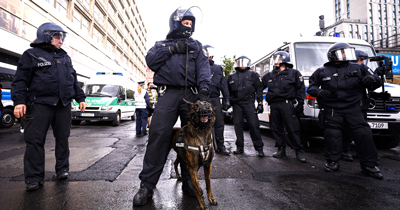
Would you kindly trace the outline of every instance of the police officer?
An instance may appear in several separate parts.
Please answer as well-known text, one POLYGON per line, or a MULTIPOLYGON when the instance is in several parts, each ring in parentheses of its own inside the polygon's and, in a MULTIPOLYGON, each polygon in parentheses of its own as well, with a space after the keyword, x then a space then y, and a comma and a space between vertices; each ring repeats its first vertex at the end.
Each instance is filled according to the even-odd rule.
POLYGON ((264 90, 268 86, 268 91, 266 95, 266 100, 271 107, 270 116, 270 127, 276 141, 275 146, 279 148, 272 156, 276 158, 286 157, 286 136, 284 128, 286 128, 291 146, 295 151, 297 160, 303 163, 307 163, 304 157, 303 146, 300 139, 300 127, 298 117, 302 116, 304 108, 305 88, 303 78, 300 72, 292 67, 294 66, 290 62, 290 55, 284 51, 277 51, 273 57, 275 66, 272 72, 270 72, 263 76, 262 81, 264 90))
POLYGON ((26 120, 25 126, 24 137, 26 144, 26 149, 24 157, 24 170, 26 190, 30 191, 39 189, 42 184, 45 175, 44 150, 45 139, 49 126, 52 126, 56 142, 55 147, 56 164, 55 169, 57 179, 67 179, 69 175, 69 154, 68 138, 70 134, 71 120, 71 99, 75 99, 79 104, 81 111, 85 111, 85 96, 83 91, 79 86, 76 73, 72 65, 71 59, 61 47, 65 38, 66 32, 61 27, 54 23, 44 23, 37 29, 37 38, 30 44, 31 48, 25 51, 20 58, 15 76, 11 86, 11 93, 12 99, 15 105, 14 114, 17 118, 25 116, 26 120))
POLYGON ((357 154, 360 158, 361 171, 368 175, 378 179, 384 179, 378 167, 378 157, 377 150, 372 139, 372 133, 370 127, 364 118, 362 105, 365 89, 374 90, 382 85, 380 78, 366 66, 350 62, 356 60, 355 49, 347 43, 339 42, 329 47, 327 55, 329 61, 315 71, 310 78, 310 84, 307 92, 311 95, 317 98, 321 111, 320 116, 324 122, 325 154, 326 163, 325 168, 326 173, 339 170, 339 161, 342 150, 342 132, 343 124, 346 124, 352 132, 352 138, 356 144, 357 154))
POLYGON ((210 95, 210 101, 213 107, 215 114, 216 119, 214 125, 215 138, 217 146, 216 151, 217 154, 225 155, 229 155, 231 153, 226 150, 224 143, 224 118, 222 110, 228 110, 230 106, 229 97, 229 92, 226 79, 223 70, 221 66, 214 63, 213 56, 214 58, 213 51, 213 47, 209 45, 204 45, 202 48, 206 50, 209 60, 210 68, 211 72, 210 95), (223 96, 223 104, 221 108, 220 95, 221 91, 223 96))
POLYGON ((228 76, 228 83, 230 98, 230 102, 233 108, 233 120, 236 137, 236 144, 237 148, 234 154, 244 154, 244 140, 243 131, 244 117, 246 117, 247 123, 250 130, 250 134, 254 147, 257 152, 257 156, 264 157, 263 147, 264 145, 261 136, 259 125, 259 121, 257 113, 263 113, 263 93, 262 84, 258 73, 254 71, 249 71, 250 67, 250 59, 245 56, 240 56, 235 61, 235 68, 236 72, 228 76), (255 97, 257 100, 257 109, 254 105, 255 97))
MULTIPOLYGON (((184 9, 179 8, 173 12, 169 21, 171 27, 166 40, 157 42, 148 52, 146 59, 147 64, 150 69, 155 72, 154 77, 154 84, 157 85, 159 94, 157 105, 153 114, 153 118, 150 125, 148 143, 143 162, 143 169, 139 175, 141 181, 140 188, 133 199, 133 205, 144 205, 149 197, 152 197, 154 189, 158 181, 170 150, 170 143, 173 127, 179 115, 182 127, 188 123, 187 114, 187 105, 183 99, 194 102, 199 99, 203 101, 208 100, 210 77, 210 69, 207 55, 202 51, 202 44, 198 41, 190 37, 195 30, 195 17, 190 9, 192 8, 184 9)), ((185 193, 195 196, 185 162, 181 160, 181 172, 183 181, 182 188, 185 193)))
MULTIPOLYGON (((343 151, 341 156, 341 160, 342 159, 349 162, 353 162, 354 160, 352 154, 350 153, 351 149, 352 138, 351 137, 351 130, 349 129, 345 126, 344 130, 343 131, 343 151)), ((369 57, 367 53, 361 50, 355 50, 357 61, 356 63, 360 65, 367 65, 368 60, 368 56, 369 57)), ((363 95, 363 107, 362 105, 364 118, 367 119, 367 111, 369 107, 370 102, 370 98, 368 93, 367 89, 363 95)), ((365 67, 363 68, 367 68, 369 67, 365 67)))
POLYGON ((136 118, 136 136, 138 137, 142 137, 148 134, 146 129, 147 125, 148 111, 146 107, 151 107, 149 96, 147 92, 144 88, 145 83, 144 81, 140 81, 139 83, 138 81, 138 90, 136 94, 135 92, 135 104, 136 110, 135 108, 136 118))

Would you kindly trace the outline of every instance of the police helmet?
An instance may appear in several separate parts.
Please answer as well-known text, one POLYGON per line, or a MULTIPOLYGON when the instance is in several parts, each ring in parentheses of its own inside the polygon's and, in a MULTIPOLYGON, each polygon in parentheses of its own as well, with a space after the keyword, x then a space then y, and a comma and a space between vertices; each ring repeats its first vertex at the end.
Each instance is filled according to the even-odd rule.
POLYGON ((338 62, 347 61, 355 61, 357 60, 355 52, 355 48, 351 46, 347 43, 341 42, 339 42, 334 44, 329 47, 327 55, 328 59, 330 62, 335 61, 340 61, 338 62))
POLYGON ((242 56, 238 57, 235 61, 235 69, 238 68, 250 68, 251 61, 248 57, 244 56, 242 56))
POLYGON ((359 50, 355 50, 356 58, 357 58, 357 62, 361 63, 361 62, 365 64, 366 66, 368 63, 368 57, 369 57, 367 53, 365 51, 359 50))
POLYGON ((171 14, 169 22, 170 31, 168 33, 167 38, 186 38, 190 37, 195 30, 195 25, 196 19, 194 15, 190 10, 190 9, 194 7, 187 8, 189 9, 179 8, 177 9, 171 14), (182 25, 181 22, 184 20, 191 20, 192 24, 191 28, 182 25))
POLYGON ((64 40, 67 32, 61 27, 58 25, 54 23, 48 22, 48 23, 41 24, 37 30, 37 39, 33 42, 37 42, 38 39, 47 43, 51 43, 52 38, 55 36, 56 36, 60 37, 63 42, 64 40))
POLYGON ((282 64, 290 64, 290 66, 294 66, 290 63, 290 54, 284 51, 278 51, 274 54, 273 58, 275 67, 276 66, 280 66, 282 64))
POLYGON ((213 47, 210 45, 203 45, 203 49, 204 49, 206 54, 209 59, 213 59, 214 55, 214 47, 213 47))

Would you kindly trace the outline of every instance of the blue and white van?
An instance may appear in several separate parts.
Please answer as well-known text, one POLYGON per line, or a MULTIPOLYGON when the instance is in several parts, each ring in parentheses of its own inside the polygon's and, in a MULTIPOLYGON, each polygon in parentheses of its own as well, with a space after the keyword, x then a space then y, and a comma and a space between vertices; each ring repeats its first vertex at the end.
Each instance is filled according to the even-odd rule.
MULTIPOLYGON (((353 46, 358 50, 363 50, 371 57, 376 55, 374 48, 368 43, 363 40, 343 38, 314 36, 309 38, 301 37, 286 42, 280 47, 274 50, 262 58, 251 65, 251 69, 264 69, 262 76, 268 72, 273 66, 273 61, 272 57, 276 51, 285 51, 289 53, 291 57, 291 61, 294 66, 293 68, 299 70, 303 76, 306 88, 305 104, 304 111, 305 117, 300 119, 302 134, 302 140, 304 141, 311 136, 323 136, 322 130, 318 127, 318 118, 319 110, 316 98, 307 94, 307 90, 309 83, 309 78, 316 69, 323 66, 324 63, 328 62, 327 55, 327 51, 330 46, 337 42, 346 42, 353 46)), ((390 93, 391 97, 384 103, 382 99, 376 98, 371 98, 371 102, 368 114, 368 122, 371 127, 375 143, 379 148, 393 148, 400 144, 400 86, 395 84, 385 83, 383 88, 390 93)), ((270 108, 265 100, 265 95, 268 90, 264 90, 264 112, 259 115, 260 124, 269 127, 270 108)), ((375 70, 378 66, 377 62, 370 62, 369 60, 368 65, 371 69, 375 70)), ((374 92, 381 92, 382 88, 378 88, 374 92)))

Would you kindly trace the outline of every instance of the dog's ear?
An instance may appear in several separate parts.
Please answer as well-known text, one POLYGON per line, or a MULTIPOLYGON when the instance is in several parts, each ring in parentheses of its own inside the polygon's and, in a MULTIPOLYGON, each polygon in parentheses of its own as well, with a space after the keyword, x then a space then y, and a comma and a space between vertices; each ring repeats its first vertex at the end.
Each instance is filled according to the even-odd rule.
POLYGON ((182 99, 189 105, 193 105, 193 103, 189 101, 188 101, 184 98, 182 99))

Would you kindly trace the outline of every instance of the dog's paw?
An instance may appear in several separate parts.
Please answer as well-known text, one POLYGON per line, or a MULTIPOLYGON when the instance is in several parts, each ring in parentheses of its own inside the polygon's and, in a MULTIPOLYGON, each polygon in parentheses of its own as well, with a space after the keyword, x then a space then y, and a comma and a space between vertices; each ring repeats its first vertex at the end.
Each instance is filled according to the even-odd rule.
POLYGON ((217 203, 216 199, 212 198, 209 198, 209 201, 211 205, 217 205, 217 203))

